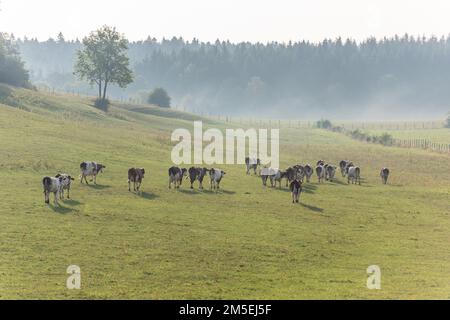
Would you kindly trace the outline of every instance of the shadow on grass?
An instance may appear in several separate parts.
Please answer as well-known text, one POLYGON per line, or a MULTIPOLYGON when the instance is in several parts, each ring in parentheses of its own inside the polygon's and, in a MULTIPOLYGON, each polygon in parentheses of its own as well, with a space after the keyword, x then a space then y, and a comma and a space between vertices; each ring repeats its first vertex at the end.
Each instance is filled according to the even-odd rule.
POLYGON ((55 212, 61 214, 68 214, 74 211, 74 209, 60 206, 58 207, 53 206, 55 205, 50 205, 52 206, 48 206, 55 212))
MULTIPOLYGON (((310 183, 305 183, 303 184, 302 185, 302 193, 311 194, 312 194, 316 191, 317 187, 318 186, 310 183)), ((283 184, 281 188, 277 187, 273 187, 267 186, 267 188, 269 188, 285 192, 290 193, 291 193, 291 191, 289 187, 285 187, 283 184)))
POLYGON ((111 186, 107 185, 102 185, 88 184, 87 187, 97 190, 101 190, 111 188, 111 186))
POLYGON ((61 201, 65 204, 66 204, 70 206, 77 206, 81 204, 82 203, 76 200, 70 199, 65 199, 61 201))
POLYGON ((140 197, 144 199, 151 200, 155 200, 153 199, 159 198, 159 196, 155 194, 146 192, 141 192, 143 193, 136 193, 136 196, 140 197))
POLYGON ((300 203, 303 207, 315 212, 318 212, 323 213, 325 209, 321 208, 314 206, 309 205, 302 203, 300 203))
POLYGON ((237 192, 220 189, 216 191, 208 188, 209 189, 204 188, 206 189, 180 189, 176 190, 178 191, 185 194, 190 195, 210 194, 221 194, 219 193, 226 194, 234 194, 237 192))

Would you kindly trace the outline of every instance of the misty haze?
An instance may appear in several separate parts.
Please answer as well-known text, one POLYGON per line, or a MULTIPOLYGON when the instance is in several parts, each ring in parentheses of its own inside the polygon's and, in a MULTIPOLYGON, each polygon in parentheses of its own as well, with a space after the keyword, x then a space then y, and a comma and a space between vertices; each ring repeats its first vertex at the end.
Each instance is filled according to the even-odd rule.
MULTIPOLYGON (((314 119, 322 117, 338 119, 375 120, 405 120, 442 119, 450 109, 450 38, 419 38, 406 35, 376 41, 373 37, 360 43, 346 39, 324 40, 319 43, 301 42, 254 44, 248 42, 233 44, 228 41, 204 42, 195 39, 189 41, 177 38, 159 41, 153 38, 130 43, 128 53, 136 79, 127 89, 111 88, 110 97, 116 99, 135 99, 143 102, 150 89, 163 86, 172 96, 174 107, 203 114, 288 119, 314 119)), ((81 41, 66 41, 62 34, 43 42, 31 39, 15 39, 34 85, 63 91, 95 95, 95 89, 77 80, 73 73, 73 66, 77 50, 81 48, 81 41)))

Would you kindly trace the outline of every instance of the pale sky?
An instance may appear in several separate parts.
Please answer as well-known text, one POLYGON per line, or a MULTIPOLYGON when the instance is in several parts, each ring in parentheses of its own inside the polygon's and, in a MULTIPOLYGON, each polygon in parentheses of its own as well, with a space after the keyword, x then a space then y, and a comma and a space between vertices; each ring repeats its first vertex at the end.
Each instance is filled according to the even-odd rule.
POLYGON ((17 37, 27 36, 43 40, 54 37, 61 31, 67 39, 81 38, 93 30, 104 24, 115 26, 131 40, 145 39, 149 35, 158 39, 182 36, 187 41, 195 37, 203 41, 228 40, 235 42, 245 41, 258 42, 276 41, 283 42, 301 40, 319 41, 325 38, 349 37, 359 41, 370 36, 380 37, 407 33, 414 35, 437 36, 448 35, 450 31, 450 0, 275 0, 123 0, 0 0, 0 31, 12 33, 17 37))

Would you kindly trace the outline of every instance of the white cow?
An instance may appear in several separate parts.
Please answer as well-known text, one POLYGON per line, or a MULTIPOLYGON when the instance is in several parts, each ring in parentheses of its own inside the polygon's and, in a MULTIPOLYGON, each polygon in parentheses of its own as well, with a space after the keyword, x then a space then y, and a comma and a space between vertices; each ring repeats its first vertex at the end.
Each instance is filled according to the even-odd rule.
POLYGON ((64 190, 67 190, 67 199, 70 199, 70 195, 71 181, 75 180, 74 179, 74 178, 67 174, 58 174, 54 177, 60 179, 61 186, 60 199, 63 200, 64 198, 64 190))
POLYGON ((357 184, 361 185, 360 174, 360 168, 356 166, 351 166, 347 168, 348 185, 351 182, 353 184, 359 183, 357 184))
POLYGON ((220 183, 226 172, 220 169, 213 168, 209 170, 210 178, 210 188, 215 190, 219 190, 220 186, 220 183))
POLYGON ((96 184, 96 177, 98 173, 102 173, 104 168, 106 168, 106 166, 90 161, 86 161, 88 162, 83 162, 80 164, 80 168, 81 172, 80 179, 81 183, 83 183, 83 178, 85 181, 87 185, 88 183, 86 177, 89 176, 93 177, 94 184, 96 184))

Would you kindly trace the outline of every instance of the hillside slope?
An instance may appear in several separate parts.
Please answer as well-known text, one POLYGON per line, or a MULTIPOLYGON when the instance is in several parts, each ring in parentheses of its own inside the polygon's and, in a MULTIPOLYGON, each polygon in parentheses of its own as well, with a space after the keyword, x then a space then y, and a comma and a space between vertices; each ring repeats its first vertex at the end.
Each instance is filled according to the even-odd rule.
MULTIPOLYGON (((151 107, 116 105, 106 114, 93 108, 89 100, 76 97, 52 95, 0 86, 0 194, 0 298, 143 298, 147 299, 206 298, 286 299, 315 298, 450 298, 449 266, 448 237, 450 230, 450 157, 418 150, 406 150, 359 143, 338 134, 315 129, 281 129, 281 167, 296 163, 315 163, 319 158, 333 163, 349 158, 362 166, 363 186, 348 185, 340 176, 335 183, 316 184, 316 179, 306 186, 301 205, 292 205, 287 189, 264 188, 259 178, 245 175, 243 166, 222 166, 227 172, 220 192, 189 190, 187 180, 179 191, 167 189, 167 170, 170 165, 170 134, 174 128, 191 128, 195 116, 151 107), (99 177, 97 186, 73 183, 72 200, 66 200, 59 209, 44 204, 41 182, 43 176, 64 172, 78 176, 79 163, 84 160, 97 160, 108 167, 99 177), (147 172, 141 196, 127 191, 127 169, 133 166, 145 167, 147 172), (366 289, 367 266, 377 264, 382 269, 382 290, 374 291, 366 289), (82 271, 82 290, 66 290, 66 270, 69 265, 79 265, 82 271), (388 186, 380 185, 378 173, 381 166, 389 166, 393 173, 388 186)), ((225 124, 209 122, 209 125, 225 128, 225 124)))

